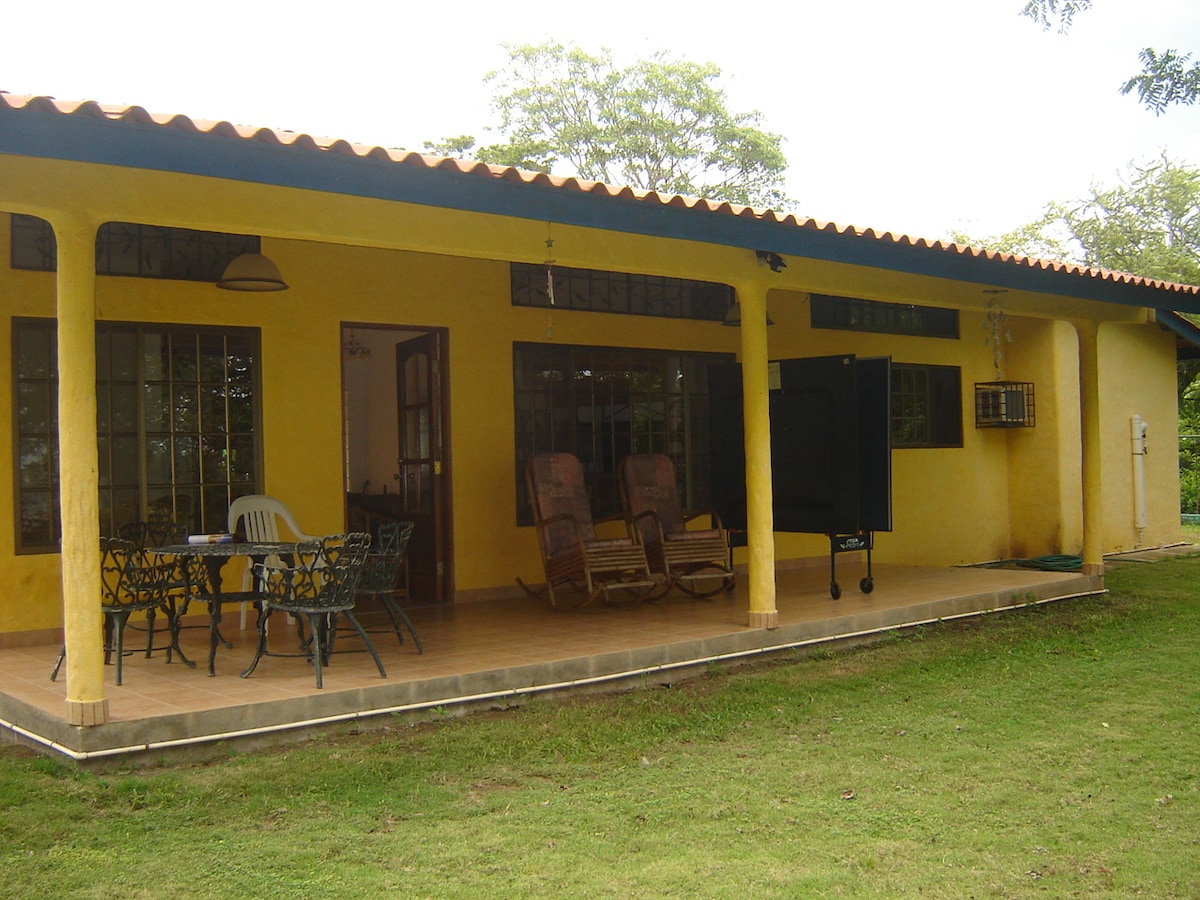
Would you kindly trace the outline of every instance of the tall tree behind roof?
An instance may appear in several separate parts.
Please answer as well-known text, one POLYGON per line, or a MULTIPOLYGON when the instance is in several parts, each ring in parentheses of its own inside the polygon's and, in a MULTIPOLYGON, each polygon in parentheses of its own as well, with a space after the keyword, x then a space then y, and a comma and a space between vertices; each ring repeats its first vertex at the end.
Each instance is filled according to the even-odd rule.
POLYGON ((787 165, 780 135, 763 130, 761 112, 732 113, 718 83, 722 72, 715 64, 673 60, 661 53, 620 68, 606 49, 594 55, 570 44, 508 45, 509 66, 486 76, 500 120, 497 130, 504 140, 475 149, 472 135, 426 143, 426 150, 454 155, 473 155, 481 161, 579 177, 669 194, 681 194, 781 210, 792 205, 782 190, 787 165))
POLYGON ((956 232, 953 236, 956 241, 1027 256, 1072 262, 1186 284, 1200 284, 1200 168, 1174 161, 1165 155, 1143 164, 1131 164, 1116 186, 1093 185, 1089 197, 1049 203, 1039 219, 1000 236, 980 237, 956 232))

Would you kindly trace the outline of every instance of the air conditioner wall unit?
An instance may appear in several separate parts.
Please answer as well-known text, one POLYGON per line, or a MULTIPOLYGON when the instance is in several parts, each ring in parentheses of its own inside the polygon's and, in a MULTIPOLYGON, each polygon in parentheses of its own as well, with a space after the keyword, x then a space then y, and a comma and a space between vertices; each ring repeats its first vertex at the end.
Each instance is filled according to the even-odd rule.
POLYGON ((998 381, 985 383, 975 383, 975 416, 977 428, 992 428, 1033 427, 1035 423, 1034 385, 1027 382, 998 381))

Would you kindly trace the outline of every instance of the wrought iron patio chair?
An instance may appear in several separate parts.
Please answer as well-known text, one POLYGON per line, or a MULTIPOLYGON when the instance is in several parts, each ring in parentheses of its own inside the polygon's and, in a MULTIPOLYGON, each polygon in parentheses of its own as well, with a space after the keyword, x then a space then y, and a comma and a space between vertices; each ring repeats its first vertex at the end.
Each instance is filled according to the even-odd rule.
POLYGON ((323 688, 323 667, 328 664, 338 617, 344 617, 363 640, 382 677, 386 678, 386 671, 369 637, 354 615, 355 593, 372 539, 365 532, 331 536, 298 544, 291 564, 265 562, 255 565, 255 575, 263 587, 262 614, 259 624, 259 640, 254 658, 241 675, 248 678, 263 656, 301 656, 310 660, 315 668, 317 688, 323 688), (277 609, 309 623, 309 635, 301 640, 300 653, 279 653, 268 650, 268 623, 271 613, 277 609))
POLYGON ((375 598, 382 605, 401 644, 404 644, 404 627, 411 633, 418 653, 423 653, 422 644, 409 617, 396 598, 408 543, 414 529, 414 522, 384 521, 377 526, 370 551, 367 555, 356 591, 356 599, 375 598))
POLYGON ((623 458, 618 467, 618 479, 625 511, 638 523, 652 570, 662 573, 672 585, 693 596, 708 597, 733 588, 735 579, 727 537, 716 510, 706 510, 685 514, 680 501, 673 461, 665 454, 633 454, 623 458), (692 523, 709 519, 709 528, 695 528, 692 523))
MULTIPOLYGON (((132 542, 144 558, 149 548, 184 543, 187 538, 187 526, 163 516, 153 517, 147 520, 130 522, 118 527, 117 532, 119 538, 132 542)), ((155 560, 156 563, 173 563, 175 568, 167 579, 165 601, 174 604, 177 616, 182 617, 186 612, 190 586, 196 581, 189 577, 188 566, 190 561, 179 558, 163 558, 155 560)), ((156 619, 156 609, 147 610, 144 630, 136 622, 128 627, 146 631, 148 635, 145 653, 148 658, 154 650, 156 619)))
MULTIPOLYGON (((175 567, 169 562, 153 562, 132 542, 118 538, 100 538, 101 603, 104 620, 105 665, 115 662, 115 680, 117 685, 123 684, 124 634, 130 618, 136 612, 163 612, 168 618, 171 641, 165 648, 167 661, 171 662, 173 651, 177 651, 178 623, 175 606, 167 600, 168 584, 175 567)), ((51 681, 55 681, 66 656, 66 647, 64 643, 52 668, 51 681)))
POLYGON ((544 589, 536 590, 518 578, 518 583, 533 597, 548 597, 551 606, 559 606, 559 589, 568 587, 583 598, 576 606, 583 606, 603 596, 607 601, 614 590, 635 598, 653 599, 665 583, 651 572, 637 525, 628 516, 610 516, 593 520, 580 461, 573 454, 562 452, 535 453, 526 467, 526 481, 546 579, 544 589), (606 522, 621 523, 623 533, 614 538, 598 538, 595 525, 606 522))

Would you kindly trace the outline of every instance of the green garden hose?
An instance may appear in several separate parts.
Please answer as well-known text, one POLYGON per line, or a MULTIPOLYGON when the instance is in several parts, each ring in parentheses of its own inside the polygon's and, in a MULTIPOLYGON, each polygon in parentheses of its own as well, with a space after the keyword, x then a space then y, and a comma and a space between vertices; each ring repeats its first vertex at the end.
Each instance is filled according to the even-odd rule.
POLYGON ((1081 570, 1083 561, 1081 555, 1070 555, 1060 554, 1058 555, 1050 555, 1018 560, 1017 564, 1022 567, 1050 571, 1068 571, 1081 570))

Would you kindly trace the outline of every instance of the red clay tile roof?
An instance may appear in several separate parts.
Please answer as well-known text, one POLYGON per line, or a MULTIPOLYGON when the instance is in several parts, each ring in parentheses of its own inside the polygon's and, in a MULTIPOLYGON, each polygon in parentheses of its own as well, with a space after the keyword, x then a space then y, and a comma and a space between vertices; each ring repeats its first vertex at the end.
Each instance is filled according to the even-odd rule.
POLYGON ((0 103, 10 109, 22 109, 71 116, 93 117, 142 125, 150 125, 274 145, 372 159, 487 178, 547 186, 559 189, 749 219, 768 221, 800 228, 977 258, 1044 270, 1200 297, 1200 287, 1144 277, 1122 272, 1021 256, 953 243, 848 226, 728 203, 617 186, 575 177, 564 177, 478 162, 351 143, 342 139, 323 138, 282 130, 234 125, 226 121, 194 120, 182 114, 153 114, 138 106, 103 105, 94 101, 61 101, 51 97, 10 94, 0 90, 0 103))

